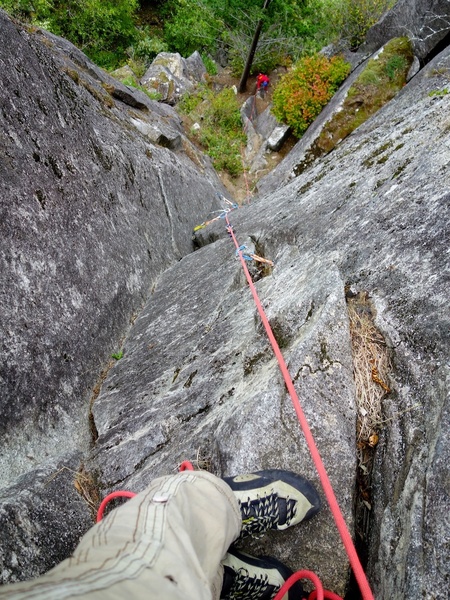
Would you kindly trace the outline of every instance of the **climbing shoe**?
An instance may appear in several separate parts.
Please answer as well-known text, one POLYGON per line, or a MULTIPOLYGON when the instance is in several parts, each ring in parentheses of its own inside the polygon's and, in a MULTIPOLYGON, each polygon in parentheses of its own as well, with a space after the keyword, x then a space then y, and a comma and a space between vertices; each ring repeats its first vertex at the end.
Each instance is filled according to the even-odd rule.
MULTIPOLYGON (((292 575, 292 571, 284 564, 272 557, 252 557, 231 547, 222 563, 224 567, 224 576, 222 590, 220 598, 226 600, 272 600, 286 580, 292 575)), ((298 581, 290 589, 288 595, 283 596, 285 600, 300 600, 304 597, 302 585, 298 581)))
POLYGON ((233 477, 223 477, 224 481, 229 485, 239 501, 242 517, 241 538, 249 536, 258 537, 269 529, 282 530, 311 518, 320 510, 321 503, 318 493, 312 484, 301 476, 289 471, 270 469, 233 477))

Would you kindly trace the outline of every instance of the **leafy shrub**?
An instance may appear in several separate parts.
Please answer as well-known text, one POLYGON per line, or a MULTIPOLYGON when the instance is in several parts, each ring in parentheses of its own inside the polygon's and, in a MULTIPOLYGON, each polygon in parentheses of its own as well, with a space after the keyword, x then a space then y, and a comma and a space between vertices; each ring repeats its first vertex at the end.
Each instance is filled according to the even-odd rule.
POLYGON ((180 100, 177 105, 177 110, 181 113, 187 115, 191 114, 198 106, 203 100, 202 88, 199 88, 196 93, 185 93, 180 100))
POLYGON ((208 74, 212 76, 216 75, 218 71, 217 66, 217 65, 214 60, 213 60, 209 54, 202 54, 201 56, 206 69, 208 74))
POLYGON ((63 36, 79 47, 94 61, 107 68, 115 68, 124 58, 125 49, 136 39, 137 31, 134 21, 134 16, 139 4, 138 0, 67 0, 63 2, 56 0, 0 0, 0 7, 5 8, 10 14, 46 28, 53 33, 63 36))
POLYGON ((273 114, 280 120, 291 126, 295 136, 301 137, 311 123, 318 115, 331 98, 350 71, 350 65, 339 57, 327 58, 319 53, 311 56, 304 57, 299 60, 291 71, 282 78, 276 87, 273 94, 273 114))
POLYGON ((213 160, 214 167, 219 171, 227 171, 232 177, 236 177, 243 172, 243 167, 241 153, 241 144, 243 140, 236 138, 227 138, 221 135, 219 131, 209 128, 201 128, 199 136, 199 141, 206 150, 207 153, 213 160))
POLYGON ((370 68, 366 68, 361 74, 359 77, 360 82, 364 85, 378 85, 380 82, 380 78, 376 71, 370 68))
POLYGON ((219 126, 227 132, 234 132, 242 129, 242 124, 239 105, 234 92, 231 88, 225 88, 211 100, 210 106, 205 114, 210 119, 212 124, 219 126))
POLYGON ((241 153, 241 146, 245 141, 246 137, 243 131, 239 105, 236 97, 232 89, 227 88, 211 98, 204 114, 203 123, 199 136, 200 141, 213 160, 215 168, 219 170, 227 170, 233 178, 243 172, 241 153))
POLYGON ((171 0, 167 3, 166 12, 167 18, 164 29, 164 38, 168 45, 170 51, 177 51, 183 56, 188 56, 196 50, 214 51, 217 40, 225 26, 216 13, 210 3, 204 0, 171 0))
POLYGON ((141 79, 145 73, 148 67, 147 63, 141 59, 139 59, 129 58, 127 61, 127 65, 130 67, 134 74, 137 79, 141 79))
POLYGON ((137 43, 133 47, 133 58, 143 60, 149 62, 159 54, 159 53, 168 51, 168 46, 161 38, 150 35, 147 28, 140 32, 140 38, 137 43))
POLYGON ((382 51, 374 58, 369 60, 365 68, 351 86, 342 107, 325 126, 316 143, 316 149, 327 152, 364 122, 400 91, 405 84, 408 71, 413 60, 414 55, 410 41, 406 38, 394 38, 385 45, 382 51))
POLYGON ((33 18, 45 19, 53 8, 54 0, 0 0, 0 8, 2 8, 13 16, 30 22, 33 18))

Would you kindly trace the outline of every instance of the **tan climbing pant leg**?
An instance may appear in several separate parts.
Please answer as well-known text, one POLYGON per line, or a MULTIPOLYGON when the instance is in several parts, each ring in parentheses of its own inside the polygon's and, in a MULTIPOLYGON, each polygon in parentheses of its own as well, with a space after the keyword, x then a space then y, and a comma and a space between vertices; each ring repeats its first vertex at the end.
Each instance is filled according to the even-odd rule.
POLYGON ((32 581, 0 586, 0 599, 17 600, 27 599, 54 600, 76 597, 95 600, 154 600, 219 600, 224 570, 220 563, 233 541, 238 537, 241 526, 241 517, 237 500, 225 482, 211 474, 203 471, 186 471, 175 475, 155 479, 147 489, 108 514, 102 521, 85 534, 71 558, 67 559, 46 574, 32 581))

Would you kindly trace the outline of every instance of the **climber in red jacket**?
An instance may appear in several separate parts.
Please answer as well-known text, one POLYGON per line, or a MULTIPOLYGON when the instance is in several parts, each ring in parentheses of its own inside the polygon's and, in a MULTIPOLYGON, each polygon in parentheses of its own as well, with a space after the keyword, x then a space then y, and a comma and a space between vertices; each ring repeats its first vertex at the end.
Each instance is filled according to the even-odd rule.
POLYGON ((260 92, 262 96, 263 96, 268 86, 270 81, 268 76, 260 73, 257 77, 256 82, 257 93, 260 92))

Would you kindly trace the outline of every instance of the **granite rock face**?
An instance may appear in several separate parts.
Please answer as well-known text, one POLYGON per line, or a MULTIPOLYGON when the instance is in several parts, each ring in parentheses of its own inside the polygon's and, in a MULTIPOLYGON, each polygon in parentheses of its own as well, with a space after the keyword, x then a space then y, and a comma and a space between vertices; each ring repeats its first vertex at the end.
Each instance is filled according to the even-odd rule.
POLYGON ((433 54, 436 48, 445 41, 450 32, 450 9, 448 0, 398 0, 394 7, 383 16, 367 33, 365 42, 357 51, 361 53, 371 53, 377 50, 390 39, 395 37, 406 36, 411 39, 415 55, 423 62, 433 54))
MULTIPOLYGON (((232 475, 259 469, 281 467, 302 473, 319 485, 274 357, 258 318, 230 241, 226 239, 186 257, 162 276, 143 312, 136 321, 124 346, 124 357, 112 369, 93 408, 98 437, 90 467, 96 474, 104 491, 122 487, 139 491, 156 475, 169 472, 186 458, 195 464, 199 454, 206 466, 218 475, 232 475)), ((342 282, 332 261, 324 260, 319 266, 311 255, 306 263, 300 263, 296 245, 283 244, 275 257, 277 267, 272 275, 261 280, 258 285, 280 345, 284 348, 314 433, 329 466, 347 518, 351 522, 352 493, 355 470, 354 387, 347 315, 342 282), (335 445, 336 437, 340 440, 338 454, 335 445)), ((329 587, 344 592, 347 574, 347 562, 327 510, 320 517, 292 532, 270 538, 259 550, 265 552, 271 547, 293 566, 301 564, 319 568, 329 587)))
MULTIPOLYGON (((193 149, 181 133, 179 121, 172 108, 150 101, 146 95, 127 88, 95 66, 69 42, 39 31, 30 31, 14 23, 0 10, 2 41, 0 52, 0 140, 1 271, 0 462, 2 501, 7 503, 7 488, 17 477, 43 465, 56 470, 61 456, 71 453, 87 453, 95 431, 89 427, 90 400, 113 352, 117 352, 133 318, 140 310, 155 279, 164 270, 192 250, 191 229, 212 209, 217 208, 217 191, 221 186, 208 161, 193 149), (180 148, 176 153, 165 147, 180 148)), ((28 564, 27 537, 15 550, 25 579, 49 567, 49 560, 35 554, 36 565, 28 564)), ((69 514, 66 526, 81 530, 69 514)), ((13 573, 7 565, 0 572, 13 573)), ((34 481, 31 475, 22 485, 34 481)))
POLYGON ((369 571, 376 598, 445 598, 447 593, 450 532, 449 513, 449 450, 445 440, 449 413, 448 363, 449 315, 447 300, 449 281, 448 245, 449 241, 449 96, 445 92, 450 65, 450 50, 439 55, 408 84, 397 97, 351 135, 327 157, 320 159, 290 184, 236 214, 233 220, 237 230, 264 242, 266 255, 276 258, 284 241, 296 244, 302 257, 313 255, 318 266, 325 257, 332 259, 342 278, 342 283, 369 292, 377 312, 376 322, 390 347, 392 365, 391 386, 394 391, 384 402, 384 427, 380 430, 381 441, 377 451, 369 563, 369 571))
MULTIPOLYGON (((369 572, 376 598, 444 598, 448 587, 446 568, 450 538, 448 488, 449 451, 444 439, 448 417, 448 362, 449 318, 447 302, 449 267, 446 256, 449 240, 449 150, 448 95, 436 93, 445 88, 450 65, 450 51, 445 51, 413 79, 399 95, 325 157, 316 161, 291 183, 230 215, 239 240, 251 251, 275 261, 273 272, 255 272, 258 290, 300 396, 344 512, 351 523, 356 464, 354 457, 355 427, 352 358, 344 290, 349 288, 369 294, 376 313, 376 322, 388 346, 392 368, 389 384, 393 391, 385 398, 372 494, 369 572)), ((186 458, 223 475, 259 468, 279 466, 301 471, 318 483, 239 265, 233 262, 234 249, 221 220, 197 233, 200 250, 186 257, 162 277, 125 343, 125 357, 112 369, 92 410, 99 434, 91 464, 106 492, 120 485, 139 490, 154 477, 186 458)), ((326 509, 318 519, 287 533, 250 546, 251 550, 269 551, 294 566, 314 566, 328 587, 342 593, 347 582, 346 563, 326 509)))
POLYGON ((86 507, 86 503, 74 486, 74 475, 79 468, 82 454, 76 452, 62 457, 53 464, 42 466, 18 478, 14 485, 7 489, 0 490, 0 526, 2 534, 2 541, 0 547, 0 581, 11 583, 33 578, 50 569, 64 558, 69 556, 86 530, 92 525, 92 516, 86 507))
POLYGON ((245 159, 249 167, 249 172, 252 173, 262 170, 267 169, 268 163, 266 156, 270 151, 279 151, 286 140, 290 132, 290 127, 286 125, 280 124, 271 112, 271 105, 264 109, 259 108, 260 100, 257 94, 254 96, 250 96, 241 109, 241 116, 243 124, 247 137, 247 145, 245 153, 245 159))

